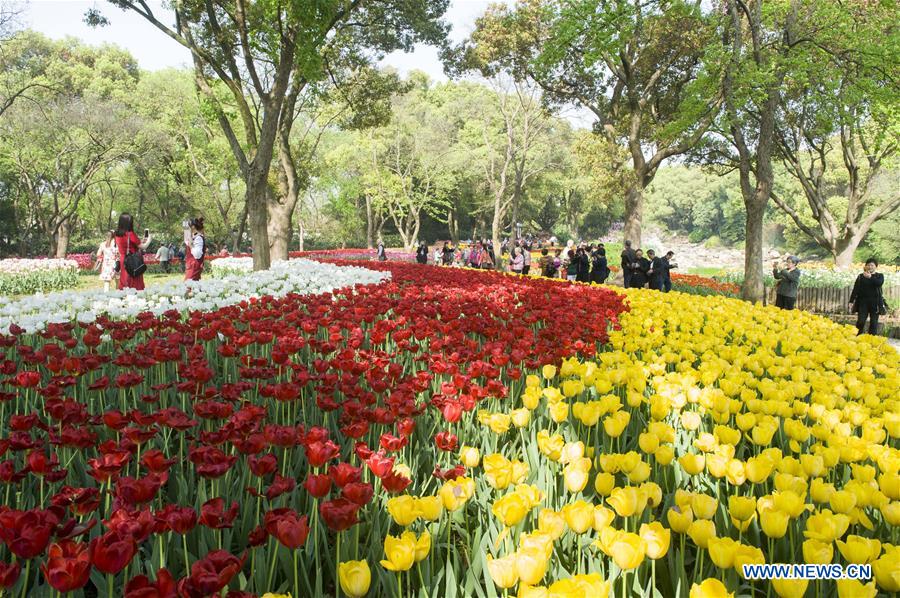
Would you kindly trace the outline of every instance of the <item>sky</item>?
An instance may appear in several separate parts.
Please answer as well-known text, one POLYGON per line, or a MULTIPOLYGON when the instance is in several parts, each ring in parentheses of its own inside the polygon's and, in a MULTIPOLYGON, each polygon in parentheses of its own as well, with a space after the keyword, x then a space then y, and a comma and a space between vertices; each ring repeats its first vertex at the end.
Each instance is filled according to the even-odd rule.
MULTIPOLYGON (((31 0, 24 5, 25 11, 21 19, 23 25, 53 38, 74 36, 93 44, 112 43, 127 49, 144 69, 153 70, 190 65, 190 55, 186 49, 131 11, 121 11, 103 0, 31 0), (87 9, 97 7, 110 21, 110 26, 94 28, 87 26, 82 19, 87 9)), ((447 79, 436 48, 418 44, 412 53, 394 52, 385 57, 381 64, 392 67, 404 75, 411 70, 422 70, 435 80, 443 81, 447 79)), ((513 0, 452 0, 444 18, 451 24, 450 38, 454 43, 463 40, 473 31, 476 18, 481 15, 490 3, 500 1, 512 4, 513 0)), ((588 111, 571 109, 563 115, 578 127, 589 127, 593 119, 588 111)), ((149 0, 148 3, 155 12, 164 10, 159 0, 149 0)))
MULTIPOLYGON (((126 49, 135 57, 142 68, 152 70, 187 65, 190 61, 189 52, 179 44, 151 26, 140 16, 129 11, 122 11, 103 1, 79 0, 32 0, 25 5, 25 13, 22 19, 24 25, 54 38, 61 38, 68 35, 80 38, 92 43, 113 43, 126 49), (111 22, 110 27, 90 28, 83 21, 84 12, 91 7, 98 7, 111 22)), ((412 53, 396 52, 389 54, 382 63, 395 68, 404 74, 414 69, 422 70, 437 80, 446 80, 436 48, 420 45, 412 53)), ((461 41, 473 31, 475 20, 491 2, 487 0, 453 0, 445 18, 452 24, 451 39, 456 42, 461 41)), ((162 11, 161 2, 150 0, 150 7, 162 11)))

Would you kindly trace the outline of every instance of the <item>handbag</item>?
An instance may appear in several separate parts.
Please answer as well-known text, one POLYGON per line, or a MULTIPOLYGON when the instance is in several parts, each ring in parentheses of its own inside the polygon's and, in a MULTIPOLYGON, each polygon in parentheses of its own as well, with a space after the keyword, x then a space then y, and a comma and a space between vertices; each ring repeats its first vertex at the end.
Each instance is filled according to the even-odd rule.
POLYGON ((124 259, 124 266, 127 274, 133 278, 140 276, 146 271, 147 267, 144 261, 143 255, 139 248, 134 252, 130 252, 130 238, 126 236, 126 255, 124 259))

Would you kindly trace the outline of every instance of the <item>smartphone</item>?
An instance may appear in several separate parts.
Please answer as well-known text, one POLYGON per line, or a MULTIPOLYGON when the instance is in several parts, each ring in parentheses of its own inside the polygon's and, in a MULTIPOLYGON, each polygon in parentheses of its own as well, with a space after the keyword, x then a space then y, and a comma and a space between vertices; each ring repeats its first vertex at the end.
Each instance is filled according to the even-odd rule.
POLYGON ((150 229, 146 228, 144 230, 144 236, 145 238, 149 237, 149 230, 150 229))

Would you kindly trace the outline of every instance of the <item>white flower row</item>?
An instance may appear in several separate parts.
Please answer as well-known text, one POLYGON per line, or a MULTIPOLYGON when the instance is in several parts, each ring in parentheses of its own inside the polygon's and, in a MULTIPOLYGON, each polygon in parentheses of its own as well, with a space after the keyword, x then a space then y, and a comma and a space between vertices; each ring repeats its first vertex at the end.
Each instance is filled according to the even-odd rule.
POLYGON ((11 275, 17 275, 30 273, 40 270, 46 271, 71 269, 72 270, 78 270, 78 264, 75 260, 55 258, 37 259, 30 259, 10 258, 0 260, 0 274, 11 275))
POLYGON ((282 297, 290 293, 318 294, 359 285, 379 283, 390 278, 390 273, 374 271, 358 267, 345 267, 302 259, 293 259, 289 261, 275 262, 269 270, 253 272, 249 271, 200 281, 175 281, 155 286, 143 291, 125 290, 105 293, 101 290, 81 291, 64 291, 47 294, 37 294, 11 301, 0 296, 0 332, 7 333, 13 323, 29 332, 42 331, 48 323, 93 322, 100 313, 116 319, 130 319, 145 311, 158 315, 172 309, 184 313, 197 310, 211 311, 252 298, 266 296, 282 297))

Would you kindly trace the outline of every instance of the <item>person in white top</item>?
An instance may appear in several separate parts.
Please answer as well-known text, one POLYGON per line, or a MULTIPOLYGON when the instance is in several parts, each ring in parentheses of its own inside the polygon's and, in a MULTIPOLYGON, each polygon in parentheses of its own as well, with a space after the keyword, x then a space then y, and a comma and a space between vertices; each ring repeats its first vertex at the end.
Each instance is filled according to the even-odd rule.
POLYGON ((169 273, 170 269, 170 261, 171 257, 169 248, 166 244, 162 244, 158 249, 156 253, 156 257, 161 265, 164 272, 169 273))
POLYGON ((203 232, 204 225, 203 218, 199 217, 183 222, 185 251, 185 280, 191 280, 200 281, 202 270, 206 248, 203 232))
POLYGON ((100 245, 96 254, 96 260, 95 269, 100 271, 99 277, 104 283, 104 292, 110 291, 110 284, 116 275, 116 265, 119 259, 118 250, 114 239, 115 231, 108 231, 107 240, 100 245))

